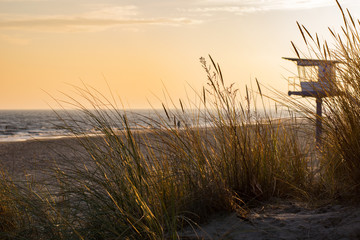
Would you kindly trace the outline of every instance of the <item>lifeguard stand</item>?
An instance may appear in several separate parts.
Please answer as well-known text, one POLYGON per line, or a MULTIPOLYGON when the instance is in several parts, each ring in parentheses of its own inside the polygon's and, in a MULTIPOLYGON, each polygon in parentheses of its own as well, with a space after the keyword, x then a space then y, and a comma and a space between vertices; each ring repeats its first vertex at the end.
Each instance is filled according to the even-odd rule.
POLYGON ((316 98, 316 143, 318 147, 321 143, 322 123, 321 119, 322 115, 322 98, 327 97, 336 96, 336 65, 339 61, 327 60, 312 59, 290 58, 284 58, 284 59, 296 62, 298 70, 298 78, 293 79, 293 82, 290 84, 293 88, 291 92, 289 88, 288 94, 289 96, 294 95, 305 97, 312 97, 316 98))

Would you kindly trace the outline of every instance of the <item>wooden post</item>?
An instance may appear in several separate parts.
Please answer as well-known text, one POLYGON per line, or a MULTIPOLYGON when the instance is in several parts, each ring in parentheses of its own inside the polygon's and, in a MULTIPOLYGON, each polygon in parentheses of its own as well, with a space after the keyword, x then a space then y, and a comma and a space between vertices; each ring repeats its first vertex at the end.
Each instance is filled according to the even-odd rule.
POLYGON ((319 148, 321 144, 322 125, 322 98, 318 97, 316 99, 316 146, 319 148))

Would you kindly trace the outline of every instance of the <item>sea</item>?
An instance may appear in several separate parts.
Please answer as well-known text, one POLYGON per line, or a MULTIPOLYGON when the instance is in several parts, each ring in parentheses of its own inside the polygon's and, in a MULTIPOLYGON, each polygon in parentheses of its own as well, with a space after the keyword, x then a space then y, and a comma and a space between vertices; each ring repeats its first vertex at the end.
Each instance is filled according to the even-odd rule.
POLYGON ((10 142, 23 141, 35 139, 44 139, 59 138, 71 136, 75 133, 78 134, 95 135, 101 133, 101 124, 105 122, 115 131, 120 131, 126 128, 135 129, 161 128, 165 126, 170 127, 184 127, 185 118, 188 125, 192 125, 196 123, 197 126, 206 125, 206 118, 202 119, 194 112, 189 111, 185 114, 179 114, 179 110, 175 110, 166 112, 162 109, 138 109, 136 110, 102 110, 98 111, 92 110, 86 110, 87 112, 76 110, 0 110, 0 142, 10 142), (183 119, 178 119, 175 115, 182 115, 183 119), (123 121, 126 115, 126 123, 123 121))
MULTIPOLYGON (((79 132, 87 134, 98 134, 100 126, 95 120, 91 120, 88 115, 80 111, 72 110, 0 110, 0 142, 10 142, 23 141, 37 139, 60 138, 70 136, 75 132, 79 132)), ((133 128, 139 128, 151 124, 146 122, 146 119, 154 118, 157 115, 152 111, 148 109, 143 110, 129 111, 106 112, 105 117, 100 115, 94 111, 90 113, 95 116, 102 117, 112 124, 112 128, 123 129, 124 127, 122 116, 127 116, 128 122, 128 127, 133 128)))
MULTIPOLYGON (((134 129, 159 128, 163 126, 172 127, 183 127, 187 125, 205 126, 212 124, 210 118, 203 114, 199 114, 199 111, 189 111, 185 114, 179 113, 177 115, 175 111, 166 112, 162 109, 141 109, 137 110, 132 110, 122 111, 124 110, 108 111, 104 110, 100 111, 89 111, 86 115, 84 112, 75 110, 0 110, 0 142, 10 142, 23 141, 37 139, 60 138, 70 136, 75 133, 86 134, 96 134, 100 133, 101 125, 101 121, 96 120, 100 118, 102 122, 106 121, 115 131, 125 129, 123 116, 126 116, 127 128, 134 129), (181 120, 175 116, 184 116, 181 120), (89 117, 90 114, 95 117, 89 117)), ((281 116, 277 114, 279 118, 288 117, 283 114, 281 116)))

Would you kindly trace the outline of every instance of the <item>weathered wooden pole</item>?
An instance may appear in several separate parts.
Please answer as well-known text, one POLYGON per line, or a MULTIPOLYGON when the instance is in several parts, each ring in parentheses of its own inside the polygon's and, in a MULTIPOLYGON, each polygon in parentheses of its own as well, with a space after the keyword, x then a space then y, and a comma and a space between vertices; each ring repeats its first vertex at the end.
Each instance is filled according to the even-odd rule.
POLYGON ((316 146, 319 147, 321 146, 321 142, 322 126, 322 98, 318 97, 316 99, 316 146))

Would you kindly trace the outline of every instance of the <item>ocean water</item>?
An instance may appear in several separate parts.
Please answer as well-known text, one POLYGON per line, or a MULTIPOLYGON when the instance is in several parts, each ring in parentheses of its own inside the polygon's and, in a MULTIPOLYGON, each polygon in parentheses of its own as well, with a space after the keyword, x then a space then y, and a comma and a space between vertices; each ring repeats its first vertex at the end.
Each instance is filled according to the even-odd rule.
POLYGON ((57 136, 64 135, 64 131, 60 129, 55 127, 53 123, 56 123, 58 120, 56 116, 52 111, 36 110, 2 110, 0 113, 0 141, 20 141, 38 137, 57 136))
MULTIPOLYGON (((91 134, 95 134, 99 133, 100 125, 94 118, 90 118, 78 111, 72 110, 60 110, 56 111, 50 110, 0 110, 0 142, 26 141, 26 140, 46 138, 59 138, 67 136, 71 136, 70 128, 80 133, 91 134)), ((175 114, 168 113, 173 117, 168 118, 163 110, 141 109, 143 110, 125 111, 120 111, 116 112, 112 111, 102 111, 102 115, 93 111, 90 113, 98 116, 107 121, 110 126, 115 130, 119 130, 124 129, 122 116, 126 115, 128 127, 132 129, 161 127, 162 124, 179 126, 179 120, 172 116, 175 114)), ((200 121, 198 124, 205 124, 200 121)), ((190 120, 187 115, 187 120, 190 120)))
MULTIPOLYGON (((70 131, 66 129, 68 124, 73 129, 90 134, 97 133, 98 131, 95 126, 94 123, 85 118, 85 115, 77 111, 66 111, 60 110, 55 112, 52 110, 0 110, 0 142, 25 141, 25 140, 47 138, 58 138, 71 135, 70 131)), ((149 115, 150 111, 148 110, 140 110, 135 113, 129 114, 128 118, 133 120, 129 122, 130 127, 140 127, 133 123, 133 121, 137 115, 149 115)), ((115 128, 123 128, 120 119, 117 124, 115 120, 115 128)), ((120 113, 118 117, 122 114, 120 113)))
MULTIPOLYGON (((70 128, 82 134, 95 134, 99 133, 101 128, 100 123, 93 118, 86 117, 86 115, 78 111, 72 110, 59 110, 54 112, 53 110, 0 110, 0 142, 24 141, 32 139, 51 138, 58 138, 66 136, 71 136, 70 128)), ((200 126, 205 126, 213 124, 210 118, 200 114, 198 110, 192 111, 187 111, 187 114, 176 114, 170 111, 166 114, 163 110, 143 109, 123 112, 125 111, 102 111, 101 115, 95 112, 90 113, 100 117, 107 122, 115 130, 119 130, 124 129, 123 120, 122 118, 125 114, 128 120, 127 124, 129 128, 133 129, 142 128, 160 128, 165 125, 169 127, 200 126), (178 119, 176 116, 182 116, 182 119, 178 119)), ((272 114, 277 118, 283 118, 289 116, 283 114, 272 114)))

